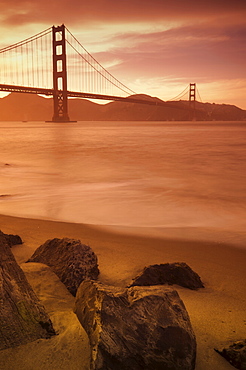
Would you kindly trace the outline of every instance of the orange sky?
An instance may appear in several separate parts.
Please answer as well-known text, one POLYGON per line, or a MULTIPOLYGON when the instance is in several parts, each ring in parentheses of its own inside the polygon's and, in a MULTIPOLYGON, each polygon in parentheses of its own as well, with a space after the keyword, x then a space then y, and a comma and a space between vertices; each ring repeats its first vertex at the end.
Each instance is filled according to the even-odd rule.
POLYGON ((41 0, 0 0, 0 30, 1 34, 0 47, 4 47, 33 35, 53 25, 65 24, 69 29, 92 55, 115 76, 134 91, 151 95, 167 100, 177 95, 191 82, 196 82, 203 102, 210 102, 234 104, 246 110, 246 0, 131 0, 41 0))

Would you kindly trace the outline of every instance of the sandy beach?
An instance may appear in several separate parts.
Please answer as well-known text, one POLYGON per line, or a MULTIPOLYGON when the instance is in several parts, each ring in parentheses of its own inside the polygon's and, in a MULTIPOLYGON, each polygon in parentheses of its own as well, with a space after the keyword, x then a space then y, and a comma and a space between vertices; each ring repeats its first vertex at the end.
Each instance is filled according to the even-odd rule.
POLYGON ((85 244, 89 245, 98 256, 100 272, 99 278, 101 282, 119 286, 125 286, 146 266, 157 263, 176 262, 185 262, 195 271, 199 274, 206 288, 195 291, 175 286, 188 311, 197 340, 197 357, 196 370, 228 370, 234 368, 213 350, 219 348, 228 343, 245 338, 246 326, 245 306, 246 302, 245 284, 246 276, 246 249, 239 242, 227 244, 223 242, 223 234, 220 240, 214 241, 219 234, 207 233, 207 240, 201 240, 202 230, 186 230, 178 229, 168 230, 120 227, 108 227, 22 218, 7 216, 0 216, 1 231, 20 235, 24 243, 12 248, 17 261, 25 272, 30 283, 41 300, 50 316, 59 335, 49 340, 42 340, 14 349, 5 350, 0 353, 0 369, 5 370, 23 369, 27 370, 60 369, 88 369, 89 359, 89 349, 87 337, 84 331, 80 326, 73 312, 74 299, 54 274, 45 265, 25 262, 32 254, 36 248, 48 239, 67 237, 79 239, 85 244))

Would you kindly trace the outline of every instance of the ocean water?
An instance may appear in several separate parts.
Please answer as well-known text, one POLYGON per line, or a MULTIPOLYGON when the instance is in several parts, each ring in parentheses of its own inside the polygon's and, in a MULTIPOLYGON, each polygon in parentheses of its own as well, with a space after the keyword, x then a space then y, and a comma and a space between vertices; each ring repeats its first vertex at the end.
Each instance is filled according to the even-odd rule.
POLYGON ((246 122, 192 122, 188 123, 168 122, 91 122, 65 123, 22 122, 0 122, 0 213, 10 215, 103 225, 118 225, 148 227, 176 228, 197 227, 230 230, 241 234, 245 232, 246 218, 246 122))

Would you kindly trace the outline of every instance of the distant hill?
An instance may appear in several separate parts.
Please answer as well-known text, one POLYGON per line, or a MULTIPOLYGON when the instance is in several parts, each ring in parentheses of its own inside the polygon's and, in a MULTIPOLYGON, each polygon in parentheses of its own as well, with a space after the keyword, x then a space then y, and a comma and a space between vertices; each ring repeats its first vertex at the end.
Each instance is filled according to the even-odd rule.
MULTIPOLYGON (((190 119, 189 112, 183 109, 178 108, 188 106, 189 102, 185 101, 178 101, 168 102, 168 106, 156 106, 144 104, 124 102, 112 102, 103 105, 95 103, 85 99, 69 99, 69 115, 71 120, 82 121, 176 121, 186 121, 190 119)), ((51 98, 45 98, 41 96, 30 94, 11 93, 7 96, 0 99, 0 121, 47 121, 51 120, 53 113, 53 102, 51 98)), ((197 109, 196 116, 197 120, 213 120, 232 121, 230 120, 241 121, 246 120, 246 110, 243 110, 233 105, 204 103, 197 103, 197 109)), ((134 95, 133 97, 137 99, 149 100, 158 102, 162 102, 160 99, 151 97, 147 95, 134 95)))

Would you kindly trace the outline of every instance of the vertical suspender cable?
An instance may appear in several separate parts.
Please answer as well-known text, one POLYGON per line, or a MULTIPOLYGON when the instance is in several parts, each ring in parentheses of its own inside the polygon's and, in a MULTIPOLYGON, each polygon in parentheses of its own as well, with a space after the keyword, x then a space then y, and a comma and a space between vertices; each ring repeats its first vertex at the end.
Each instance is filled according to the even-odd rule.
POLYGON ((31 47, 31 54, 32 68, 31 67, 32 75, 32 81, 31 86, 34 86, 34 57, 33 50, 31 47))
POLYGON ((28 53, 29 49, 29 45, 27 43, 26 46, 26 75, 28 87, 30 85, 29 76, 29 68, 30 70, 29 63, 29 51, 28 53))
POLYGON ((44 87, 44 73, 43 58, 43 35, 40 40, 40 44, 41 56, 40 55, 41 61, 41 87, 44 87))
POLYGON ((36 81, 37 86, 35 87, 39 87, 39 64, 38 66, 39 62, 39 58, 38 47, 38 40, 36 37, 36 66, 37 82, 36 81))
POLYGON ((23 45, 21 45, 21 68, 22 80, 21 84, 24 85, 25 85, 24 77, 24 73, 23 58, 24 58, 23 45))

